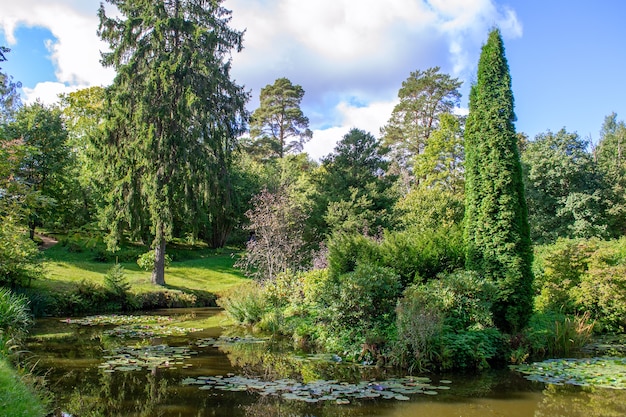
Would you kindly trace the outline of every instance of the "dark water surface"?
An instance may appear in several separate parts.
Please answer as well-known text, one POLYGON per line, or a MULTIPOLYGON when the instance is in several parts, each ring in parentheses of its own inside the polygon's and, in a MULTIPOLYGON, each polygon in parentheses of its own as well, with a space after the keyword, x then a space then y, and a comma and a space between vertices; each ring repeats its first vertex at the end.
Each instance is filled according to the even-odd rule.
MULTIPOLYGON (((286 399, 273 395, 262 395, 253 389, 235 392, 201 388, 182 382, 200 378, 241 376, 266 381, 289 378, 299 382, 326 380, 357 384, 359 380, 382 381, 406 375, 394 375, 392 371, 332 362, 327 360, 311 360, 295 354, 279 344, 245 339, 241 342, 210 343, 233 330, 216 327, 180 336, 122 338, 103 334, 105 330, 116 326, 86 326, 61 322, 59 318, 39 320, 27 346, 38 362, 37 369, 45 372, 49 389, 55 393, 62 412, 75 417, 128 416, 134 417, 269 416, 364 416, 397 417, 427 416, 432 417, 626 417, 626 391, 551 385, 526 380, 516 372, 505 370, 489 372, 478 375, 422 375, 429 377, 433 386, 446 385, 449 389, 437 391, 436 395, 412 394, 407 401, 380 399, 352 399, 349 404, 341 405, 332 400, 313 403, 286 399), (194 352, 184 358, 163 359, 163 364, 134 370, 106 364, 117 348, 131 346, 140 349, 155 346, 169 346, 194 352)), ((214 309, 152 311, 151 315, 172 315, 197 320, 220 314, 214 309)), ((145 357, 154 355, 147 349, 145 357)))

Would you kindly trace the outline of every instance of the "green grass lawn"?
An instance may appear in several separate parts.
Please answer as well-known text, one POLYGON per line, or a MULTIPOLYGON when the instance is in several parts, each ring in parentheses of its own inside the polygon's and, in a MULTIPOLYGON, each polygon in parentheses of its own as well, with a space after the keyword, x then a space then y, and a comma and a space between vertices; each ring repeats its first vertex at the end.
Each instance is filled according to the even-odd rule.
MULTIPOLYGON (((173 261, 167 269, 165 275, 166 289, 177 290, 193 290, 210 292, 218 295, 224 291, 247 281, 243 273, 234 267, 236 251, 224 250, 218 252, 204 248, 192 248, 176 246, 172 250, 182 261, 173 261)), ((67 246, 57 244, 44 252, 46 277, 33 281, 32 286, 36 289, 61 292, 73 289, 82 281, 100 285, 104 285, 104 275, 114 262, 99 262, 95 260, 97 252, 93 249, 82 249, 78 251, 69 251, 67 246)), ((151 273, 140 269, 136 262, 120 262, 124 268, 128 282, 131 284, 131 291, 136 293, 156 291, 163 291, 163 287, 153 285, 150 281, 151 273)))
POLYGON ((4 358, 0 357, 0 416, 23 417, 44 417, 47 413, 38 396, 26 385, 21 381, 16 372, 8 363, 4 358))

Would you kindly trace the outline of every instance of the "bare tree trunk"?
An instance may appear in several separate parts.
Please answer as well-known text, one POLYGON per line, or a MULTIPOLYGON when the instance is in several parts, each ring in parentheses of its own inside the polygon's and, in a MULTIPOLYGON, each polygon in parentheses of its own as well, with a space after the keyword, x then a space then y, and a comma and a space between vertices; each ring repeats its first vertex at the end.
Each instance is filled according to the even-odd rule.
POLYGON ((151 282, 156 285, 164 286, 165 284, 164 270, 165 266, 165 259, 166 243, 164 233, 163 226, 161 223, 157 228, 157 235, 155 239, 155 254, 154 265, 151 277, 151 282))

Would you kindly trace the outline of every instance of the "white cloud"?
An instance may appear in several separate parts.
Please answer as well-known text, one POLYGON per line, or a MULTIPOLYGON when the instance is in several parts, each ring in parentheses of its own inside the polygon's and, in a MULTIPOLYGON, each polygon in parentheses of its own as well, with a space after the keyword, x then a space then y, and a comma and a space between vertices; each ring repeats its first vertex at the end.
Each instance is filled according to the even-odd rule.
MULTIPOLYGON (((14 37, 14 30, 19 26, 48 28, 56 39, 49 42, 48 47, 55 70, 56 81, 72 86, 83 85, 103 85, 108 84, 112 81, 114 74, 112 70, 103 68, 100 63, 100 50, 106 50, 107 46, 97 36, 98 21, 97 14, 99 0, 49 0, 45 1, 35 0, 20 0, 3 4, 0 19, 0 27, 4 32, 8 42, 13 45, 20 40, 14 37)), ((40 86, 33 90, 47 90, 50 86, 40 86)))
POLYGON ((62 83, 48 81, 39 83, 33 88, 23 87, 24 97, 24 104, 30 104, 38 100, 45 104, 53 104, 58 102, 59 94, 67 94, 78 90, 89 86, 85 85, 68 86, 62 83))
MULTIPOLYGON (((253 98, 248 107, 255 109, 260 88, 280 77, 287 77, 306 91, 303 105, 320 137, 333 133, 322 126, 342 126, 344 134, 351 127, 363 128, 376 135, 391 111, 377 111, 377 106, 393 101, 401 84, 412 71, 437 66, 468 83, 472 76, 483 43, 491 26, 499 26, 506 38, 521 36, 522 29, 514 11, 497 5, 497 0, 320 0, 313 1, 291 0, 225 0, 223 4, 233 12, 230 26, 245 31, 243 52, 233 55, 232 74, 236 81, 252 91, 253 98), (385 113, 381 123, 373 113, 385 113), (362 106, 348 105, 354 101, 361 102, 362 106)), ((42 84, 27 92, 29 101, 36 96, 79 86, 108 85, 114 77, 113 71, 100 65, 100 51, 107 47, 97 36, 98 21, 97 10, 101 0, 3 0, 0 27, 10 42, 20 42, 13 37, 15 28, 21 25, 47 27, 55 38, 49 45, 49 49, 58 85, 42 84)))
POLYGON ((344 101, 340 102, 334 109, 340 116, 340 121, 339 126, 323 129, 314 130, 312 140, 305 144, 304 151, 308 153, 313 159, 318 160, 332 152, 337 142, 352 128, 357 128, 370 133, 375 137, 379 137, 380 128, 386 124, 397 101, 393 100, 388 102, 374 102, 364 107, 352 105, 344 101))

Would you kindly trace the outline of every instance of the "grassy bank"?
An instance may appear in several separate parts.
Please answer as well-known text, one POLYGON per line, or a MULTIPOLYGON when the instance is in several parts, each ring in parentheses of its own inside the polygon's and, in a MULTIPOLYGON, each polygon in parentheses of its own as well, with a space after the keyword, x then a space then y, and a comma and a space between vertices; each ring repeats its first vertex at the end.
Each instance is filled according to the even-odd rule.
POLYGON ((4 416, 19 417, 34 417, 45 416, 47 413, 40 399, 28 386, 22 382, 14 369, 4 358, 0 358, 0 415, 4 416))
POLYGON ((166 270, 166 286, 162 287, 150 284, 151 273, 140 268, 135 259, 148 248, 137 246, 128 246, 116 254, 107 253, 101 246, 90 247, 74 242, 61 242, 44 251, 45 261, 45 276, 32 282, 32 286, 24 291, 31 300, 31 306, 36 315, 63 315, 122 310, 173 307, 214 306, 216 297, 225 291, 247 281, 243 274, 233 266, 236 252, 232 250, 212 250, 205 247, 179 244, 172 246, 170 252, 173 260, 166 270), (123 266, 125 282, 129 286, 124 300, 114 298, 106 286, 105 274, 117 262, 123 266))

